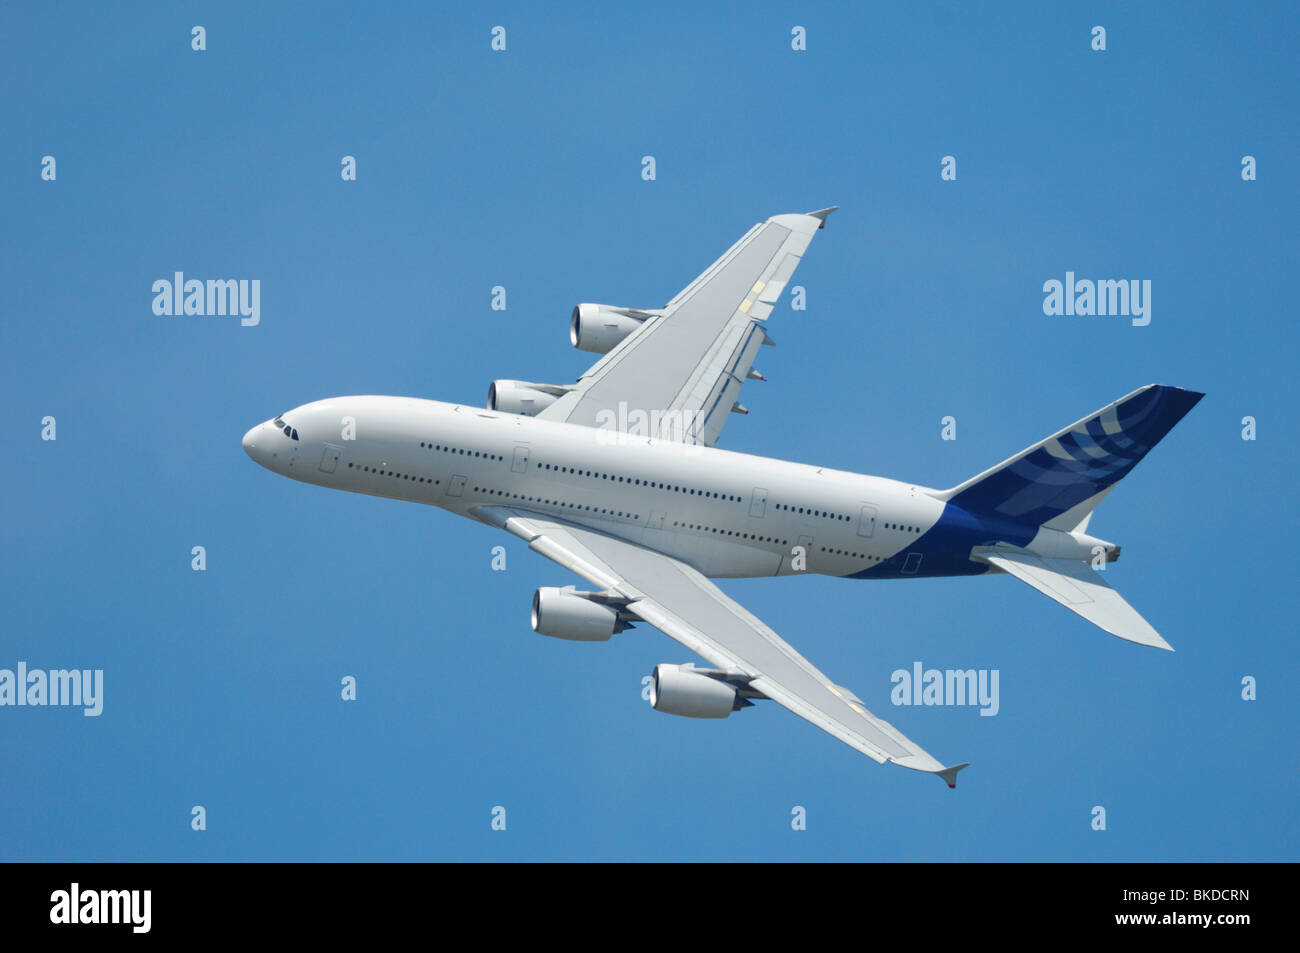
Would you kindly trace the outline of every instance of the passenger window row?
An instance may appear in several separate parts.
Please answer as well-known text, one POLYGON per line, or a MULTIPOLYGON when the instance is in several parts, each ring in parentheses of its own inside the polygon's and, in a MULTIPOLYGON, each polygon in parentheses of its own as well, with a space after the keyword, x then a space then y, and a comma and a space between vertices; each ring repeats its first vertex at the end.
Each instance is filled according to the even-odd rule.
POLYGON ((537 463, 538 468, 545 470, 612 482, 621 482, 627 485, 642 486, 707 498, 720 499, 735 502, 742 502, 741 496, 714 491, 693 488, 630 477, 604 473, 567 466, 547 463, 537 463))
POLYGON ((518 501, 538 503, 556 508, 595 513, 634 520, 640 520, 640 514, 634 514, 590 505, 574 503, 562 500, 549 499, 507 492, 502 490, 475 486, 471 489, 475 492, 480 492, 518 501))
POLYGON ((859 559, 864 559, 868 561, 883 561, 883 557, 866 554, 830 547, 822 546, 821 551, 829 554, 847 556, 859 559))
POLYGON ((470 457, 475 457, 498 461, 503 461, 505 458, 501 455, 481 451, 477 451, 461 448, 455 448, 445 445, 438 445, 421 441, 419 447, 427 449, 470 457))
POLYGON ((752 541, 776 544, 783 546, 789 545, 787 540, 778 540, 773 537, 754 534, 733 530, 726 530, 701 524, 674 521, 672 526, 716 534, 722 536, 728 536, 752 541))
POLYGON ((384 468, 359 465, 349 462, 347 467, 357 469, 363 472, 372 473, 380 476, 433 485, 440 485, 440 480, 416 475, 400 473, 384 468))
MULTIPOLYGON (((805 515, 842 521, 850 521, 850 516, 832 513, 828 511, 814 509, 809 507, 802 507, 786 504, 778 503, 774 506, 779 510, 805 515)), ((890 522, 881 523, 882 528, 910 532, 920 533, 921 531, 918 527, 890 522)), ((858 555, 850 553, 847 555, 858 555)))
POLYGON ((850 517, 843 515, 831 513, 827 511, 778 503, 774 506, 779 510, 817 517, 831 519, 839 521, 849 521, 850 517))

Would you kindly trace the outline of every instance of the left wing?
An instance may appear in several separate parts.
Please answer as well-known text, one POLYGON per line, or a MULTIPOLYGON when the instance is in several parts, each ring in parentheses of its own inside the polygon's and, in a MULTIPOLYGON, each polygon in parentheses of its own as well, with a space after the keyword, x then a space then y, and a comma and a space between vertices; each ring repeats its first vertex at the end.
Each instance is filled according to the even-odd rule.
POLYGON ((473 509, 476 518, 520 536, 534 550, 626 601, 625 611, 647 622, 722 669, 728 678, 742 681, 748 689, 775 701, 880 763, 887 761, 940 776, 952 788, 957 774, 966 763, 946 767, 887 722, 871 714, 851 691, 835 684, 770 629, 686 563, 638 545, 587 528, 514 507, 488 506, 473 509))
POLYGON ((643 415, 639 435, 712 447, 736 402, 760 346, 769 340, 762 326, 831 208, 804 214, 780 214, 756 225, 660 311, 650 312, 641 325, 587 371, 567 393, 536 416, 540 418, 597 427, 608 415, 637 427, 637 414, 643 415))

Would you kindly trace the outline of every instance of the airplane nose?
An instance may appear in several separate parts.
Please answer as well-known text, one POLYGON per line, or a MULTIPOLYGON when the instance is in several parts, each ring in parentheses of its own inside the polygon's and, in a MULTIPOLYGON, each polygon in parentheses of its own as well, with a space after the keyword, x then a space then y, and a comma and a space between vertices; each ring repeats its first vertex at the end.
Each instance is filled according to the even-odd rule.
POLYGON ((248 431, 244 436, 242 442, 243 448, 248 456, 256 462, 261 463, 260 455, 258 451, 258 439, 265 439, 265 435, 261 433, 263 425, 259 424, 248 431))

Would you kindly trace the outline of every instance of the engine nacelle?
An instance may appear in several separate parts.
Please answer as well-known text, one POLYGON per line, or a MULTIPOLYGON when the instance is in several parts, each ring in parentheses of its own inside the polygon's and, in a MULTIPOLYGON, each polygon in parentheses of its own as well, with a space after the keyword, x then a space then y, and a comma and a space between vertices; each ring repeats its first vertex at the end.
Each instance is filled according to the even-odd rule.
POLYGON ((697 718, 727 718, 738 706, 737 690, 727 683, 693 671, 693 666, 681 666, 669 664, 658 664, 653 671, 650 692, 650 703, 654 710, 676 715, 697 718))
POLYGON ((571 587, 566 588, 544 587, 536 590, 532 604, 531 625, 537 633, 566 640, 592 642, 609 640, 612 635, 629 627, 617 609, 605 604, 593 601, 571 587))
POLYGON ((641 325, 645 320, 663 312, 636 309, 589 303, 582 303, 574 308, 571 316, 570 339, 573 346, 578 349, 599 354, 606 354, 641 325))
POLYGON ((504 413, 534 416, 552 404, 571 388, 569 387, 513 380, 496 380, 491 383, 486 404, 488 409, 504 413))

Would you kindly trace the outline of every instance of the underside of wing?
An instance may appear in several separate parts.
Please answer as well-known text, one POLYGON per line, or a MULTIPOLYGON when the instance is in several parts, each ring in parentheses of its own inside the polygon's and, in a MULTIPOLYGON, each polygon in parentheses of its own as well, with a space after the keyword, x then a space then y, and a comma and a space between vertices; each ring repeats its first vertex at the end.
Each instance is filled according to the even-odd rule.
POLYGON ((651 624, 719 668, 714 674, 745 687, 752 697, 771 699, 879 762, 889 762, 938 775, 954 787, 956 773, 967 765, 945 766, 887 722, 871 714, 853 692, 835 684, 770 629, 693 568, 677 559, 591 529, 513 507, 490 506, 474 509, 473 516, 522 537, 532 549, 577 573, 601 589, 602 598, 616 600, 624 613, 651 624))
POLYGON ((642 436, 712 446, 732 410, 744 410, 737 402, 742 385, 750 376, 758 349, 769 340, 763 326, 815 234, 833 208, 810 213, 778 215, 756 225, 661 310, 635 312, 638 325, 557 400, 538 414, 539 418, 614 429, 642 436))

